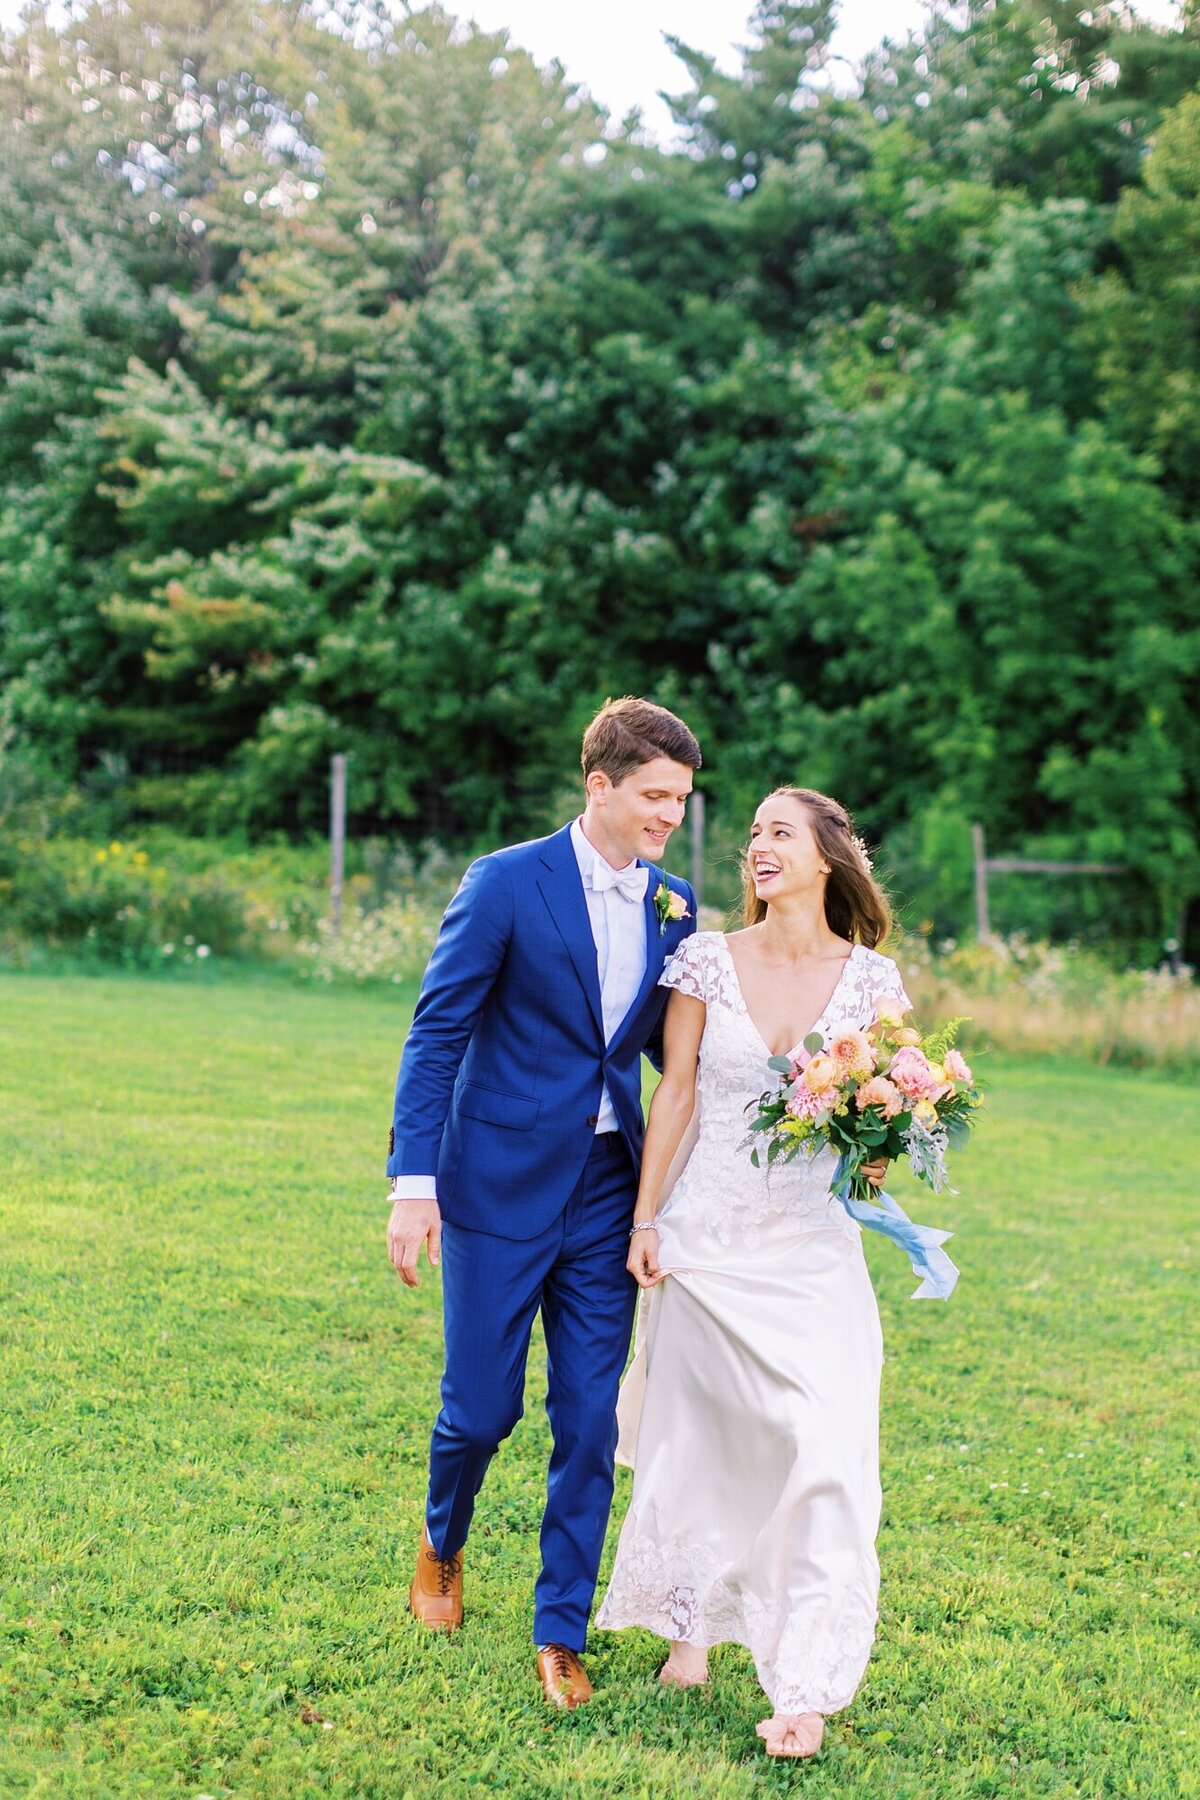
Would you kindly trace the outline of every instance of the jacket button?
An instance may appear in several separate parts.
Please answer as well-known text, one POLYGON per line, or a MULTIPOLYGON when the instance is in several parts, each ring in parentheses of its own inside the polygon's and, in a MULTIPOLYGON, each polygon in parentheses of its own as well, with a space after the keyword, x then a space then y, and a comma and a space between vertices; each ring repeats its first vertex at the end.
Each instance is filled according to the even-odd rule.
POLYGON ((598 1123, 598 1114, 594 1114, 588 1116, 587 1125, 593 1129, 598 1123))

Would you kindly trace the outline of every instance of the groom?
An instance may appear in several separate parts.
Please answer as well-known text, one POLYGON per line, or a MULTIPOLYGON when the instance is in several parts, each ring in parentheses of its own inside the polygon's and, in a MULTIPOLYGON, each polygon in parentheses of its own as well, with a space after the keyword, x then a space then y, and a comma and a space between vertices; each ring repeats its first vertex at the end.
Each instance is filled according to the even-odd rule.
POLYGON ((547 1408, 553 1437, 533 1616, 538 1675, 547 1700, 569 1710, 591 1698, 592 1687, 580 1662, 612 1497, 616 1394, 628 1347, 636 1288, 625 1267, 642 1146, 641 1054, 659 1038, 665 991, 656 985, 665 961, 695 928, 695 898, 689 885, 655 869, 683 815, 701 757, 697 740, 678 717, 645 699, 626 698, 607 704, 588 727, 581 751, 587 801, 582 817, 545 839, 503 849, 472 864, 445 915, 399 1067, 388 1170, 393 1182, 388 1254, 405 1284, 415 1288, 420 1247, 443 1269, 445 1369, 431 1446, 428 1500, 409 1604, 421 1624, 450 1632, 462 1622, 462 1558, 477 1495, 492 1457, 521 1417, 527 1355, 534 1317, 540 1310, 547 1349, 547 1408))

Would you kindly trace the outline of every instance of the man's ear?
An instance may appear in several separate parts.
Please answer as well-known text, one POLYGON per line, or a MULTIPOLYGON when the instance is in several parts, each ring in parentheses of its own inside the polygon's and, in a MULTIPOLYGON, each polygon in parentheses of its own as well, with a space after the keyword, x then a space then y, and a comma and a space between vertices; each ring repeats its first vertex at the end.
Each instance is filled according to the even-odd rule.
POLYGON ((585 790, 588 800, 599 799, 602 803, 613 790, 613 785, 607 773, 601 770, 593 770, 587 777, 585 783, 585 790))

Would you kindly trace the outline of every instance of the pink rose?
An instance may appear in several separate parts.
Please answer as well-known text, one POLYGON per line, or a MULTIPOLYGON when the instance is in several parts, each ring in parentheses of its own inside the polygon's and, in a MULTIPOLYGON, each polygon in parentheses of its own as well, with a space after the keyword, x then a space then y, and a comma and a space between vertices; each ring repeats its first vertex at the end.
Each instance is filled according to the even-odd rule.
POLYGON ((929 1098, 936 1094, 942 1085, 935 1076, 924 1053, 916 1047, 904 1047, 897 1051, 887 1071, 888 1078, 910 1100, 929 1098))
POLYGON ((970 1083, 973 1079, 971 1069, 962 1056, 956 1049, 950 1049, 943 1060, 943 1067, 947 1076, 952 1080, 970 1083))
POLYGON ((904 1110, 904 1098, 898 1087, 885 1077, 877 1076, 858 1088, 855 1097, 855 1104, 861 1112, 872 1106, 879 1106, 885 1118, 891 1119, 904 1110))

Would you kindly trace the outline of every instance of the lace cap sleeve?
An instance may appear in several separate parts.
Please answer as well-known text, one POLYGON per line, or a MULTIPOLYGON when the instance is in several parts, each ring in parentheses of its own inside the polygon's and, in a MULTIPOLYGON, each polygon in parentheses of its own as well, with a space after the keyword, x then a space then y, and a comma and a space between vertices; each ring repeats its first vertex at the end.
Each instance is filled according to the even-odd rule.
POLYGON ((712 935, 708 933, 696 933, 687 938, 666 964, 660 977, 658 985, 673 989, 707 1004, 711 985, 712 945, 707 941, 712 935))
POLYGON ((912 1010, 913 1004, 905 989, 898 967, 890 958, 878 956, 874 987, 874 998, 876 1002, 890 1002, 905 1012, 912 1010))

